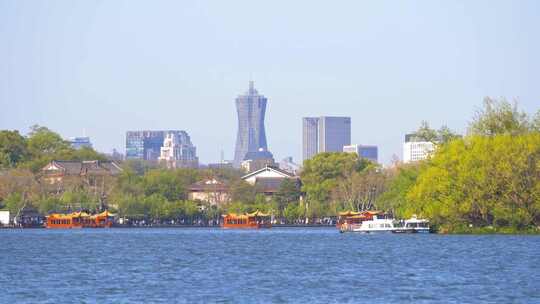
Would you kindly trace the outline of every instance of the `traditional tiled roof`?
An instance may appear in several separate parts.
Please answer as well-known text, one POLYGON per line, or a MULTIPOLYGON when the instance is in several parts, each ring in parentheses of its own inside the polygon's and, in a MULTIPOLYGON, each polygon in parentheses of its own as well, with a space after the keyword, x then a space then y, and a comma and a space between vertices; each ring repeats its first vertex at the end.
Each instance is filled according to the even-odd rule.
POLYGON ((246 179, 259 174, 265 171, 269 171, 267 170, 273 171, 281 175, 285 178, 293 178, 297 177, 293 174, 284 170, 280 169, 276 167, 268 166, 264 167, 266 168, 262 168, 256 171, 255 171, 243 176, 242 179, 246 179))
POLYGON ((76 175, 99 174, 104 174, 115 175, 119 174, 122 170, 117 164, 111 161, 100 161, 96 160, 92 161, 72 161, 54 160, 41 170, 43 171, 52 171, 48 169, 52 166, 60 169, 64 175, 76 175))
POLYGON ((195 183, 190 186, 189 189, 191 191, 201 191, 220 192, 225 192, 229 190, 229 186, 224 183, 220 181, 214 179, 212 180, 203 180, 195 183))

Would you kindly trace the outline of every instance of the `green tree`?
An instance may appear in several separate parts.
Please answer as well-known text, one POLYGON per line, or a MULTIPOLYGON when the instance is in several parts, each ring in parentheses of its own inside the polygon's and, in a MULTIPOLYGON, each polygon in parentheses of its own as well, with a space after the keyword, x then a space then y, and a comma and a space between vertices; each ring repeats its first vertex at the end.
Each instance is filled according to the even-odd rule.
POLYGON ((444 125, 438 130, 437 131, 437 137, 439 141, 439 143, 445 144, 453 140, 461 138, 461 136, 456 133, 449 128, 445 125, 444 125))
POLYGON ((501 134, 507 134, 514 135, 523 134, 529 131, 531 126, 530 125, 527 114, 518 110, 517 103, 512 104, 503 98, 497 100, 487 97, 484 98, 483 108, 478 110, 473 120, 469 126, 469 134, 476 135, 491 136, 501 134))
POLYGON ((412 134, 416 137, 417 141, 418 140, 430 142, 438 144, 444 144, 450 141, 461 137, 453 131, 444 124, 439 130, 437 130, 430 128, 429 123, 425 120, 421 122, 420 128, 412 134))
POLYGON ((438 151, 425 169, 419 175, 416 183, 408 193, 409 210, 430 218, 436 223, 447 226, 451 229, 469 224, 477 226, 511 226, 519 229, 540 223, 540 142, 540 134, 536 133, 515 136, 509 135, 475 136, 453 142, 438 151))
POLYGON ((427 121, 423 120, 418 130, 414 133, 417 138, 423 141, 432 142, 437 142, 438 140, 438 135, 436 130, 430 128, 429 124, 427 121))
POLYGON ((63 139, 60 135, 43 126, 33 125, 27 141, 28 145, 28 149, 34 158, 44 156, 50 156, 65 150, 69 150, 70 146, 68 142, 63 139))
POLYGON ((304 167, 301 174, 302 183, 303 183, 302 189, 307 195, 308 201, 329 202, 332 189, 336 187, 339 178, 345 177, 349 172, 362 170, 365 167, 366 161, 361 159, 359 160, 357 155, 352 153, 345 153, 328 152, 315 155, 313 158, 304 161, 304 167))
POLYGON ((242 180, 237 180, 231 184, 230 189, 229 188, 230 193, 231 201, 236 202, 241 202, 245 204, 249 204, 254 203, 257 192, 256 187, 242 180))
POLYGON ((5 199, 5 204, 6 208, 10 211, 10 213, 14 215, 18 215, 20 212, 25 206, 27 202, 26 202, 21 193, 15 192, 14 193, 10 193, 5 199))
POLYGON ((275 194, 274 198, 278 204, 278 209, 283 210, 289 203, 298 201, 300 199, 301 193, 299 181, 295 179, 291 179, 285 178, 281 183, 277 193, 275 194))
POLYGON ((409 210, 409 203, 407 200, 407 194, 415 184, 422 167, 426 165, 423 163, 412 163, 410 164, 400 164, 392 168, 387 170, 389 181, 384 191, 377 199, 375 204, 377 209, 382 210, 391 211, 395 214, 402 217, 408 217, 415 212, 409 210))
POLYGON ((536 132, 540 132, 540 110, 538 110, 534 116, 533 120, 532 121, 532 130, 536 132))
POLYGON ((196 171, 191 169, 163 170, 165 169, 153 169, 144 174, 141 184, 145 195, 160 194, 170 201, 180 200, 184 200, 188 198, 188 187, 197 180, 198 176, 196 171))
POLYGON ((28 150, 30 154, 30 160, 22 165, 25 167, 30 169, 34 172, 38 172, 44 166, 59 155, 69 153, 72 149, 67 141, 63 140, 60 135, 42 126, 35 125, 31 127, 31 131, 28 137, 27 142, 28 150))
POLYGON ((158 169, 158 167, 156 164, 143 160, 134 159, 130 159, 123 162, 122 165, 123 171, 128 170, 133 172, 137 175, 142 176, 147 172, 153 169, 158 169))
POLYGON ((12 168, 16 167, 19 163, 24 161, 28 159, 29 153, 27 147, 26 139, 20 135, 18 131, 14 131, 2 130, 0 133, 0 169, 4 168, 12 168))
POLYGON ((339 179, 337 186, 332 191, 333 196, 338 205, 335 211, 336 212, 343 209, 361 211, 370 210, 374 208, 375 202, 378 197, 385 189, 387 179, 381 168, 373 164, 372 164, 359 172, 354 171, 339 179))
POLYGON ((70 160, 77 161, 94 160, 105 161, 108 159, 104 155, 97 152, 89 147, 83 147, 79 149, 74 149, 70 148, 63 150, 59 151, 58 153, 54 155, 55 158, 63 160, 70 160))
POLYGON ((99 197, 93 194, 88 192, 84 189, 78 188, 80 189, 72 189, 64 191, 60 197, 60 202, 64 205, 64 209, 73 211, 80 210, 88 210, 93 212, 97 212, 100 208, 100 204, 99 197))
POLYGON ((54 196, 46 196, 39 200, 38 203, 38 211, 43 214, 48 214, 52 212, 65 212, 66 210, 64 205, 60 199, 54 196))
POLYGON ((0 172, 0 200, 4 199, 12 194, 16 193, 20 194, 24 201, 25 202, 31 202, 37 200, 41 194, 40 186, 37 182, 35 177, 29 170, 19 169, 12 169, 4 172, 0 172))
POLYGON ((284 216, 288 222, 289 223, 293 223, 298 220, 302 220, 304 219, 306 215, 306 211, 304 205, 298 202, 290 202, 285 208, 283 212, 284 216))

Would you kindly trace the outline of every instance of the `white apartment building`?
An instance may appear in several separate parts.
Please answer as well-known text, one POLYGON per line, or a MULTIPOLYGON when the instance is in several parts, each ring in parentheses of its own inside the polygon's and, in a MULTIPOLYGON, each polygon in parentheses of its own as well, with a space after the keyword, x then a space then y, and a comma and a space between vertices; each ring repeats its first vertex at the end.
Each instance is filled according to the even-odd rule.
POLYGON ((435 145, 433 142, 423 141, 417 138, 411 134, 407 134, 405 138, 405 142, 403 145, 403 162, 406 163, 422 160, 426 159, 435 149, 435 145))

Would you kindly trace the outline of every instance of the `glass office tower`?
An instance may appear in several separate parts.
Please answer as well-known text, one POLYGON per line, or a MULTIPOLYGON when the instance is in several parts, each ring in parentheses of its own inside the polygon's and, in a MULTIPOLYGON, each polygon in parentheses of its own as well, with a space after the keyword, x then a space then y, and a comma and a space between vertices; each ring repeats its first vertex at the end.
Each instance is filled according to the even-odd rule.
POLYGON ((249 89, 245 95, 241 95, 236 98, 236 105, 238 117, 238 128, 234 160, 234 166, 239 168, 249 151, 250 152, 254 152, 267 151, 267 145, 264 125, 264 121, 267 99, 263 95, 259 95, 256 89, 255 90, 253 81, 249 81, 249 89))
POLYGON ((351 139, 351 117, 338 117, 322 116, 320 117, 307 117, 303 118, 303 160, 309 159, 318 153, 327 152, 342 152, 344 146, 350 145, 351 139))

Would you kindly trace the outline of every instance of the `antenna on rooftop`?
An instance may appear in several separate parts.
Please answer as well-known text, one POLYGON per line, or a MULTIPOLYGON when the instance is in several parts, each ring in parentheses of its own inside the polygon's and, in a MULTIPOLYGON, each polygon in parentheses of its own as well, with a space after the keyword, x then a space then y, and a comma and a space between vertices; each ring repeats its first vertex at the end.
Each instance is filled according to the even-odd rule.
POLYGON ((250 71, 249 82, 249 93, 252 94, 253 94, 254 90, 254 82, 252 77, 252 73, 250 71))

